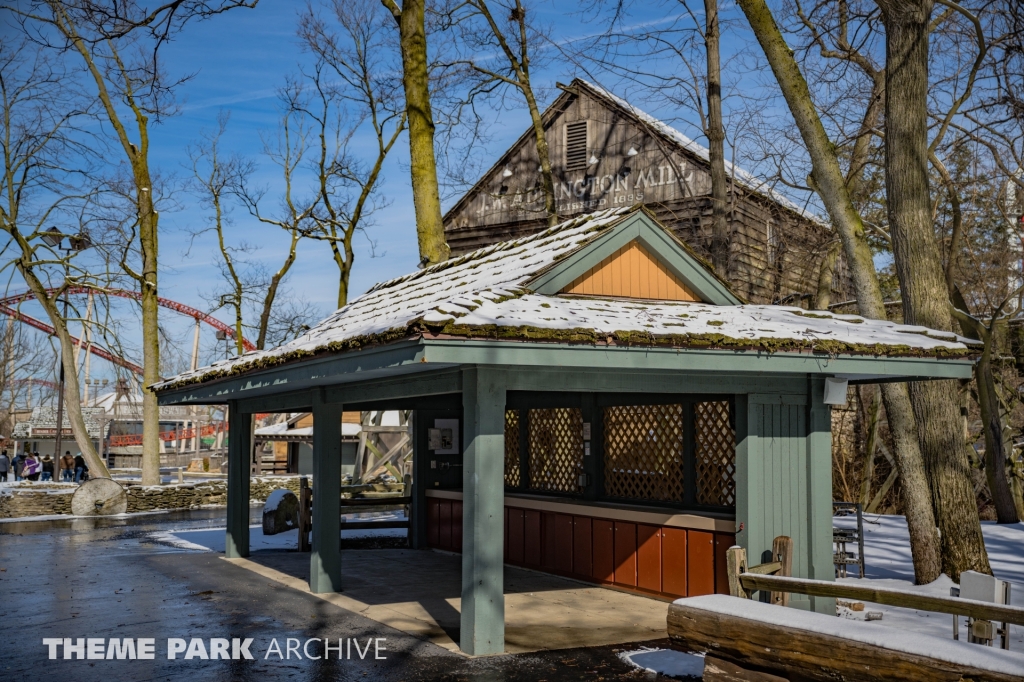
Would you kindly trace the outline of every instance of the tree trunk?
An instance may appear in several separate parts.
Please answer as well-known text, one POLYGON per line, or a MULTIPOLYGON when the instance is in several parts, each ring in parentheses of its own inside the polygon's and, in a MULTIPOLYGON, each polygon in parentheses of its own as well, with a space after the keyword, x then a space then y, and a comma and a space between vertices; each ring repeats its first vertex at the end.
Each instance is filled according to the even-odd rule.
MULTIPOLYGON (((947 331, 953 330, 948 292, 933 224, 928 171, 927 107, 928 103, 928 27, 933 0, 876 0, 885 23, 887 76, 885 107, 885 147, 887 210, 897 276, 900 284, 905 323, 947 331)), ((966 444, 960 432, 957 387, 954 381, 912 382, 911 395, 932 494, 932 502, 942 541, 942 568, 955 582, 965 569, 990 573, 974 492, 970 480, 966 444)))
POLYGON ((710 255, 714 270, 723 278, 729 278, 729 257, 731 237, 727 216, 728 198, 724 154, 724 129, 722 115, 720 55, 719 44, 720 32, 718 16, 718 0, 704 0, 706 21, 705 36, 707 71, 707 90, 708 122, 706 134, 709 142, 709 158, 711 173, 712 218, 710 255))
MULTIPOLYGON (((819 195, 841 237, 855 287, 861 314, 868 318, 885 319, 883 300, 863 223, 853 204, 833 146, 822 125, 805 80, 769 9, 764 0, 739 0, 739 4, 764 51, 807 148, 812 164, 812 175, 819 195)), ((905 383, 887 383, 882 386, 883 398, 894 443, 894 452, 901 480, 917 583, 927 583, 936 579, 940 573, 939 546, 923 461, 918 442, 911 403, 905 383)))
POLYGON ((549 146, 546 136, 546 132, 542 115, 527 77, 523 89, 530 113, 540 164, 541 187, 545 197, 545 209, 548 225, 553 226, 559 223, 557 209, 549 146))
POLYGON ((831 292, 835 269, 842 246, 842 242, 837 240, 830 244, 820 266, 816 293, 812 308, 818 310, 827 310, 831 302, 831 292))
POLYGON ((138 208, 140 221, 139 238, 141 257, 141 312, 143 339, 143 410, 142 485, 161 485, 160 470, 159 406, 156 395, 149 387, 160 381, 160 354, 159 343, 157 274, 158 236, 157 232, 158 214, 153 210, 151 184, 148 168, 142 165, 136 172, 136 181, 139 192, 138 208))
POLYGON ((430 99, 427 45, 425 31, 425 0, 404 0, 401 9, 391 0, 381 0, 398 21, 403 67, 403 81, 408 119, 410 148, 410 171, 421 261, 426 265, 442 262, 449 257, 450 250, 445 239, 439 194, 434 144, 434 126, 430 99))

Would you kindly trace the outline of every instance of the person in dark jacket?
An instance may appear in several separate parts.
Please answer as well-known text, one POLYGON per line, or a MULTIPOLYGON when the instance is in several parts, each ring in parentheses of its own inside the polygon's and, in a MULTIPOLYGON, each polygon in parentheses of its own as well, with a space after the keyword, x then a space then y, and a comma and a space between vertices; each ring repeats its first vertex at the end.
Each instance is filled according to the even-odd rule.
POLYGON ((49 481, 54 479, 54 461, 49 455, 45 455, 42 459, 41 464, 41 481, 49 481))
POLYGON ((6 482, 8 479, 8 473, 11 467, 11 462, 6 450, 3 450, 0 454, 0 482, 6 482))
POLYGON ((89 470, 86 464, 83 456, 79 453, 74 457, 75 471, 74 483, 81 483, 89 470))
POLYGON ((75 459, 71 456, 70 451, 66 451, 64 456, 60 457, 60 473, 62 482, 72 482, 74 474, 75 459))
POLYGON ((26 459, 25 452, 17 454, 12 462, 12 466, 15 476, 15 481, 19 481, 23 480, 22 475, 24 468, 26 459))

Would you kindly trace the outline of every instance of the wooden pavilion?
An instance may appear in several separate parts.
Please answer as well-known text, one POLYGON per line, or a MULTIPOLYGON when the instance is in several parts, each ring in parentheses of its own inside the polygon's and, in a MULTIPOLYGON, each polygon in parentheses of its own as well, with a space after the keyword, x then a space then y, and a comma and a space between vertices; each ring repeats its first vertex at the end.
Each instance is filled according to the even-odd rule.
MULTIPOLYGON (((663 598, 725 592, 724 550, 738 542, 756 562, 779 534, 795 541, 794 576, 832 580, 831 523, 831 404, 845 402, 847 383, 964 378, 971 376, 971 350, 956 335, 887 322, 772 305, 746 305, 650 213, 642 209, 612 209, 573 219, 520 240, 499 243, 377 286, 296 340, 271 350, 248 353, 155 385, 161 404, 228 404, 230 427, 227 556, 248 556, 249 413, 312 411, 313 417, 313 538, 309 582, 311 592, 343 590, 339 536, 342 410, 408 409, 414 411, 414 546, 462 552, 461 649, 472 655, 504 650, 503 564, 517 564, 663 598)), ((832 599, 793 597, 793 606, 834 613, 832 599)))

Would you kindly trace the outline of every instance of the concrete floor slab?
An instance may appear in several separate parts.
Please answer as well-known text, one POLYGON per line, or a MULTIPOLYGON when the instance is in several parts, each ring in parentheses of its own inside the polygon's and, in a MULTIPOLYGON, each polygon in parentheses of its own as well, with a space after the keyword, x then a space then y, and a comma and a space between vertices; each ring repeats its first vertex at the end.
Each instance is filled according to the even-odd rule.
MULTIPOLYGON (((506 565, 505 569, 506 653, 523 653, 564 648, 600 646, 666 637, 666 602, 586 584, 551 575, 506 565)), ((458 651, 461 595, 461 556, 431 550, 378 549, 374 550, 345 550, 342 554, 342 593, 311 595, 332 604, 453 651, 458 651)), ((248 559, 224 560, 290 588, 308 593, 309 553, 268 551, 255 553, 248 559)))

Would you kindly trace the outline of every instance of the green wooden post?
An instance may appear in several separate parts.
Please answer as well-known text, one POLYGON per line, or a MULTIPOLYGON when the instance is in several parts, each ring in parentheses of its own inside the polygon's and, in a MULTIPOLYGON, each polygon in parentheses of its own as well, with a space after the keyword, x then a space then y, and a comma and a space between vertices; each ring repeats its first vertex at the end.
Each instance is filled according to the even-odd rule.
POLYGON ((341 429, 342 407, 341 403, 328 403, 324 401, 323 393, 317 389, 313 396, 312 414, 314 423, 313 444, 313 482, 312 537, 309 584, 311 593, 341 592, 340 517, 341 453, 341 429))
POLYGON ((240 412, 236 401, 230 401, 228 405, 229 440, 228 445, 227 520, 225 558, 241 558, 249 556, 249 514, 250 492, 251 432, 251 416, 240 412))
MULTIPOLYGON (((809 410, 807 446, 808 515, 809 519, 808 540, 808 578, 820 580, 834 580, 832 529, 832 461, 831 406, 823 403, 825 378, 813 375, 809 382, 809 410)), ((835 615, 835 598, 811 597, 812 610, 831 615, 835 615)))
POLYGON ((413 425, 413 488, 412 515, 410 521, 412 525, 411 541, 411 549, 427 549, 426 498, 425 492, 429 484, 429 461, 430 453, 427 449, 427 426, 424 419, 422 410, 414 410, 412 415, 413 425))
POLYGON ((756 508, 756 490, 752 490, 751 473, 751 453, 756 451, 756 432, 750 422, 750 402, 748 394, 735 395, 734 401, 736 436, 736 469, 735 473, 736 493, 736 543, 749 551, 750 522, 752 505, 756 508))
POLYGON ((504 651, 503 540, 504 533, 504 415, 506 399, 506 379, 504 371, 480 367, 471 367, 463 369, 463 435, 465 442, 463 461, 463 531, 460 648, 469 655, 497 654, 504 651))

